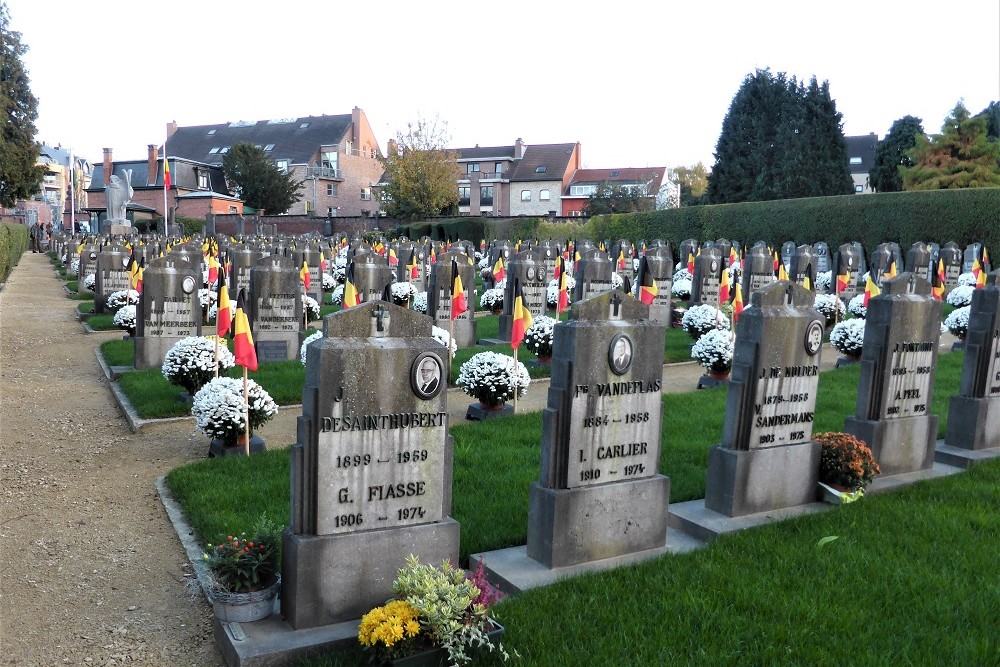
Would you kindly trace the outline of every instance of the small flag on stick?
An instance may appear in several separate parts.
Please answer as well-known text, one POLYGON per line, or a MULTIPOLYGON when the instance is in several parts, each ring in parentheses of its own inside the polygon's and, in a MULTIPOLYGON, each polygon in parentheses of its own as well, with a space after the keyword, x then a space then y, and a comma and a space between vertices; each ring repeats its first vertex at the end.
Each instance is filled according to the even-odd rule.
POLYGON ((245 309, 245 302, 244 291, 240 290, 237 301, 235 316, 232 327, 234 343, 234 349, 235 363, 249 370, 255 371, 259 368, 250 325, 245 309))

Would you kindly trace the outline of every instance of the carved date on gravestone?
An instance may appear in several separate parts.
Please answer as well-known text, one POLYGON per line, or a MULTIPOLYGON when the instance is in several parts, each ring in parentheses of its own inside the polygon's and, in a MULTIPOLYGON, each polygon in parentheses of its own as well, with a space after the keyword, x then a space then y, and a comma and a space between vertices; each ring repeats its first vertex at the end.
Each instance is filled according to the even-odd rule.
POLYGON ((154 302, 149 319, 144 322, 144 331, 146 336, 160 336, 183 337, 196 335, 196 324, 193 313, 191 299, 183 297, 164 297, 162 308, 158 308, 154 302))
POLYGON ((815 409, 817 379, 820 368, 815 363, 790 366, 768 366, 761 369, 757 383, 749 441, 749 448, 757 448, 806 442, 810 440, 815 409))
POLYGON ((891 419, 926 415, 928 410, 927 399, 930 394, 930 384, 933 368, 933 359, 936 343, 932 341, 909 341, 896 344, 891 354, 889 364, 889 379, 883 413, 880 418, 891 419))
POLYGON ((300 296, 293 294, 272 294, 266 302, 262 299, 258 308, 258 314, 254 323, 258 331, 299 331, 299 321, 296 315, 296 303, 300 296))

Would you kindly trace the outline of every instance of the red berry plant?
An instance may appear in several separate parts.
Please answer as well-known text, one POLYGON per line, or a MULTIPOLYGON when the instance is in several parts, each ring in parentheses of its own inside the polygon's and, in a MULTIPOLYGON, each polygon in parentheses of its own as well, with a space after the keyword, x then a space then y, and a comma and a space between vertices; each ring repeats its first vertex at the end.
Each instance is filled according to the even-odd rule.
POLYGON ((232 593, 242 593, 262 590, 274 584, 276 580, 280 554, 280 548, 276 532, 262 530, 249 537, 244 532, 236 536, 230 535, 218 544, 208 544, 204 559, 211 570, 214 587, 219 590, 232 593))
POLYGON ((851 492, 862 491, 869 485, 875 476, 881 473, 880 468, 867 444, 851 435, 839 432, 814 433, 813 439, 822 445, 819 475, 819 481, 823 483, 847 488, 851 492))

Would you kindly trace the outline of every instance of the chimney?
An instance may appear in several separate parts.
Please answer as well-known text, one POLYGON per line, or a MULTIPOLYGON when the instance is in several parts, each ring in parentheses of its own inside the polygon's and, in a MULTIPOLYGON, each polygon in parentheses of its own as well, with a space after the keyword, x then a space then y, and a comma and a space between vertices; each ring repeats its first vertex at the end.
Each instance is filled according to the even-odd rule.
POLYGON ((514 146, 514 159, 522 159, 524 152, 524 145, 521 137, 516 139, 514 146))
POLYGON ((103 164, 104 178, 104 185, 109 185, 111 181, 112 169, 113 169, 112 148, 103 148, 104 156, 103 164))
POLYGON ((356 149, 361 141, 361 119, 363 115, 363 111, 359 107, 355 106, 352 110, 353 140, 356 149))
MULTIPOLYGON (((168 123, 166 127, 167 133, 167 139, 173 136, 173 134, 177 131, 178 127, 175 120, 168 123)), ((165 150, 165 145, 164 148, 165 150)))
POLYGON ((147 171, 147 185, 151 186, 156 185, 158 173, 158 151, 157 146, 153 144, 148 144, 147 171))

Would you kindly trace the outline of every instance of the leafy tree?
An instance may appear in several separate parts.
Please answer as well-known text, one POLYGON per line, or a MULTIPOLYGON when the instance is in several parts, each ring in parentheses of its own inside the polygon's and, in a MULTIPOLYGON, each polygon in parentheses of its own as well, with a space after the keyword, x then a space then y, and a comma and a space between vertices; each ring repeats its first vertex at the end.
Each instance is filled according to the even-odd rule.
POLYGON ((875 192, 897 192, 903 190, 902 178, 899 167, 911 167, 915 164, 906 153, 915 146, 918 136, 924 134, 922 119, 908 115, 893 122, 888 134, 877 144, 873 167, 869 172, 869 184, 875 192))
POLYGON ((674 167, 670 179, 680 185, 680 206, 686 206, 700 205, 708 203, 706 194, 708 187, 709 170, 700 161, 691 167, 683 166, 674 167))
POLYGON ((716 161, 708 180, 708 194, 711 202, 720 203, 845 194, 853 191, 842 127, 842 117, 830 95, 828 82, 818 83, 814 76, 806 86, 783 73, 773 74, 767 68, 747 76, 734 97, 724 121, 715 152, 716 161))
POLYGON ((583 216, 590 216, 615 213, 628 213, 653 210, 655 203, 654 199, 650 197, 646 187, 617 184, 609 184, 603 181, 598 187, 596 192, 590 195, 582 211, 583 216))
POLYGON ((226 179, 247 205, 271 214, 280 214, 286 212, 298 199, 298 192, 302 187, 303 181, 296 182, 290 173, 285 173, 276 166, 264 150, 248 142, 242 142, 233 145, 223 158, 223 168, 226 179))
POLYGON ((17 200, 27 198, 37 193, 44 175, 44 167, 37 164, 41 148, 34 140, 36 129, 34 123, 37 118, 37 101, 30 89, 30 80, 20 58, 29 50, 21 41, 21 34, 11 30, 9 13, 5 2, 0 1, 0 110, 3 126, 0 130, 0 205, 13 206, 17 200))
POLYGON ((961 100, 945 120, 941 134, 929 138, 925 135, 917 135, 915 146, 907 154, 914 162, 914 166, 901 168, 905 190, 926 190, 1000 186, 1000 143, 990 141, 987 137, 987 118, 983 116, 971 116, 961 100))
POLYGON ((397 133, 395 150, 390 149, 389 154, 383 159, 386 173, 383 179, 386 183, 381 192, 383 210, 390 216, 411 220, 439 215, 454 210, 458 204, 458 194, 457 181, 460 176, 460 169, 457 162, 458 152, 445 149, 448 139, 445 123, 419 118, 415 123, 408 123, 406 133, 397 133))
POLYGON ((978 114, 978 116, 985 116, 987 120, 987 138, 992 141, 996 141, 1000 140, 1000 102, 996 101, 992 101, 989 105, 978 114))

